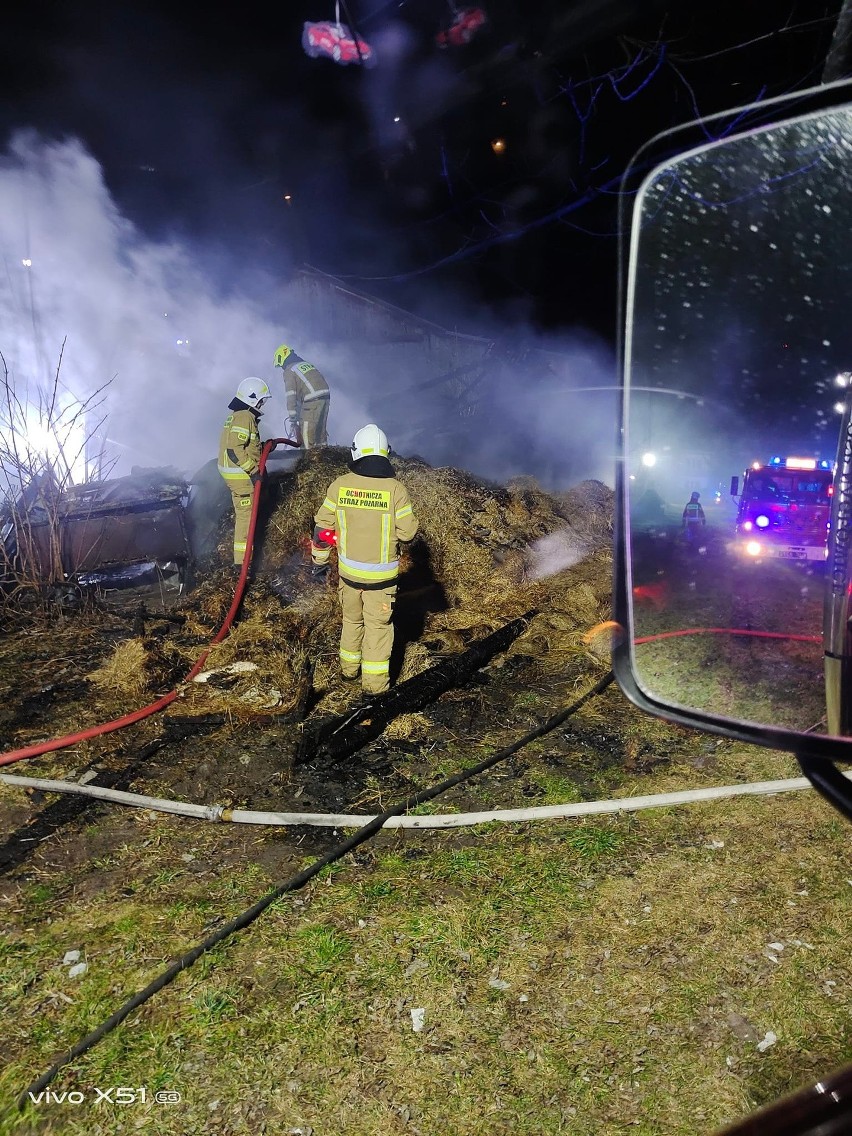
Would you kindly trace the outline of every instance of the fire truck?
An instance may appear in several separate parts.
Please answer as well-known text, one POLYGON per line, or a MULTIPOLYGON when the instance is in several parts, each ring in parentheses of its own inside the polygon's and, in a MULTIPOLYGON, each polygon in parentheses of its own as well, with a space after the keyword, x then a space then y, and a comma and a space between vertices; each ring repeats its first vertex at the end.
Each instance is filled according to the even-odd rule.
POLYGON ((755 561, 771 558, 825 563, 835 463, 817 458, 772 456, 767 464, 755 463, 743 473, 741 494, 738 477, 732 477, 731 496, 738 499, 734 550, 743 558, 755 561))

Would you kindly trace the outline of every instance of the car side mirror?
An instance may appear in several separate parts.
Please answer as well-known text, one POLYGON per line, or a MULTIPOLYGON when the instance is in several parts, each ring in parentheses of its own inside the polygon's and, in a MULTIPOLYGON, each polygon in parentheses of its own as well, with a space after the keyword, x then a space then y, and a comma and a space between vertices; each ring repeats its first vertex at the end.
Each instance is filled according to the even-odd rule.
POLYGON ((833 763, 852 761, 852 459, 844 456, 852 398, 852 343, 848 335, 852 289, 852 198, 847 181, 852 152, 852 85, 841 83, 743 109, 658 137, 636 156, 625 181, 622 262, 622 397, 617 498, 615 613, 623 632, 612 659, 619 685, 639 707, 670 720, 795 754, 815 787, 852 820, 852 785, 833 763), (651 494, 663 501, 662 516, 650 521, 640 502, 651 494))

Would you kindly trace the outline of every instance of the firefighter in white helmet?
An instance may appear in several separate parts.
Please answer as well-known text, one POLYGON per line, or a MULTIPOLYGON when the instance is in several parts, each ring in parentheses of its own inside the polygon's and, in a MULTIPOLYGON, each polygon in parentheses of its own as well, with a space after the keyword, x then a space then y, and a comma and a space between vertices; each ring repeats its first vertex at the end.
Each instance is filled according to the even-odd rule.
POLYGON ((392 617, 397 588, 399 542, 411 541, 419 529, 406 488, 396 479, 389 458, 390 449, 386 435, 376 424, 368 424, 357 432, 352 444, 350 470, 331 484, 316 515, 311 550, 315 574, 326 574, 332 546, 337 545, 339 578, 338 593, 342 611, 342 625, 339 654, 343 678, 355 679, 360 672, 363 689, 371 694, 386 691, 389 685, 389 663, 393 642, 392 617))
POLYGON ((330 392, 326 379, 316 367, 302 358, 289 345, 283 344, 277 348, 274 358, 274 366, 282 368, 286 395, 286 416, 296 423, 305 449, 328 443, 327 422, 330 404, 330 392))
POLYGON ((255 376, 242 380, 228 408, 230 412, 224 423, 219 442, 218 469, 231 493, 235 515, 233 550, 234 564, 241 567, 245 556, 254 485, 260 480, 259 466, 262 448, 258 425, 263 406, 270 396, 270 391, 265 381, 255 376))

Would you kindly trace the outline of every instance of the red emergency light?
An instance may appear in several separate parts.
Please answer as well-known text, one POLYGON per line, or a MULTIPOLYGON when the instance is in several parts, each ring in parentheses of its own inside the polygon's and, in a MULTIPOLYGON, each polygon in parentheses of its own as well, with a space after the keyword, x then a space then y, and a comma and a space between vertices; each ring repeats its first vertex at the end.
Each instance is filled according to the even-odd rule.
POLYGON ((362 65, 369 68, 374 66, 376 62, 375 54, 369 44, 352 33, 347 25, 336 21, 326 21, 314 22, 308 21, 304 23, 302 41, 303 49, 308 56, 313 58, 324 56, 341 65, 362 65))
POLYGON ((476 7, 462 8, 455 12, 452 24, 449 28, 438 33, 435 41, 440 48, 464 46, 472 41, 487 22, 487 16, 483 9, 476 7))
POLYGON ((336 545, 337 535, 335 530, 325 529, 319 531, 317 535, 318 536, 318 540, 324 542, 325 544, 336 545))

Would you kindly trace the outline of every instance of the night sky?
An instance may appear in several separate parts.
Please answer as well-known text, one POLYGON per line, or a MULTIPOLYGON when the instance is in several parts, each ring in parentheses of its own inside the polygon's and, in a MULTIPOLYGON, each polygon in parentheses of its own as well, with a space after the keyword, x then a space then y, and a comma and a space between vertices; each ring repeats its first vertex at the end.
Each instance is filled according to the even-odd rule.
POLYGON ((495 0, 485 5, 490 21, 470 45, 441 51, 434 37, 452 18, 447 0, 353 0, 349 10, 379 59, 372 71, 307 57, 299 46, 303 20, 333 19, 333 0, 263 4, 184 6, 154 0, 118 5, 94 1, 19 5, 5 19, 0 61, 0 135, 31 125, 47 136, 77 137, 99 163, 120 209, 153 237, 177 234, 219 250, 222 273, 236 275, 247 262, 283 275, 304 262, 417 310, 442 314, 448 294, 507 318, 546 328, 583 326, 611 338, 615 319, 616 207, 619 177, 632 151, 650 135, 699 115, 818 82, 840 0, 690 3, 674 15, 658 0, 526 4, 495 0), (502 154, 491 149, 496 137, 506 141, 502 154))

